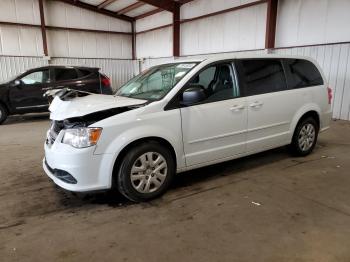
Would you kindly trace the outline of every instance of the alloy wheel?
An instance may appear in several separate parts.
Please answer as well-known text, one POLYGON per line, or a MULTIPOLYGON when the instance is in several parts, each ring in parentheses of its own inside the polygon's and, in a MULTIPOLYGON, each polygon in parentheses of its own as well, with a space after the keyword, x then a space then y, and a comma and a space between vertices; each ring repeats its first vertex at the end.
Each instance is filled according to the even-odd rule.
POLYGON ((156 152, 148 152, 143 154, 139 157, 136 160, 133 164, 130 175, 132 187, 140 193, 151 193, 157 191, 161 187, 164 182, 167 175, 168 170, 168 166, 166 161, 164 157, 160 153, 156 152))
POLYGON ((299 133, 298 140, 299 148, 304 152, 309 150, 312 146, 315 140, 315 137, 316 133, 315 128, 312 124, 308 123, 306 123, 301 129, 299 133))

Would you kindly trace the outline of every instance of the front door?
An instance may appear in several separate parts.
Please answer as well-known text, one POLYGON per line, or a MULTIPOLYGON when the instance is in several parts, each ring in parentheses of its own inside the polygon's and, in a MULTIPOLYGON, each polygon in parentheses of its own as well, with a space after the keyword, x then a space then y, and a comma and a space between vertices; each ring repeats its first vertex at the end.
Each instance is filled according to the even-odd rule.
POLYGON ((243 154, 245 150, 247 122, 247 117, 246 98, 240 96, 240 90, 235 80, 233 67, 231 63, 224 63, 210 66, 203 70, 195 77, 191 80, 191 84, 197 84, 203 87, 207 96, 206 100, 197 105, 181 108, 183 139, 184 149, 187 166, 190 166, 232 158, 232 156, 243 154))
POLYGON ((20 110, 29 111, 27 110, 34 111, 40 111, 40 109, 48 107, 48 100, 43 96, 47 89, 50 84, 50 69, 42 69, 44 70, 32 71, 27 74, 20 77, 18 85, 10 87, 10 91, 9 93, 12 106, 16 111, 22 111, 20 110))

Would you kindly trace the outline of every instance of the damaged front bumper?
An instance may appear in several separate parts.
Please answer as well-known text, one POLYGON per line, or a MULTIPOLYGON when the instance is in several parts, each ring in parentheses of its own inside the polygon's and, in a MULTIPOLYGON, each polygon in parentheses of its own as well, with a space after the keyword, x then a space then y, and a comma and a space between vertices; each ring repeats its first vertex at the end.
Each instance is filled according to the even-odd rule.
POLYGON ((111 188, 112 167, 114 162, 113 155, 109 154, 94 154, 96 146, 78 149, 60 142, 62 138, 64 131, 61 131, 55 140, 51 145, 47 140, 44 147, 45 149, 45 157, 43 160, 43 168, 46 174, 59 186, 69 191, 80 192, 103 190, 111 188))

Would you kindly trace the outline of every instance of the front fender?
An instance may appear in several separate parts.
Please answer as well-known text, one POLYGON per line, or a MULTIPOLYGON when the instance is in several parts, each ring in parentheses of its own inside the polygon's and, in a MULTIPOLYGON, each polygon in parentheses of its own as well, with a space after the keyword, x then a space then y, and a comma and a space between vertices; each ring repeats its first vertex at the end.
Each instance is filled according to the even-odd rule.
POLYGON ((1 86, 0 89, 0 103, 5 106, 9 113, 11 113, 13 111, 11 105, 10 101, 9 100, 9 89, 7 87, 1 86))
POLYGON ((167 141, 173 148, 176 156, 177 168, 181 168, 185 166, 185 158, 183 152, 181 122, 181 117, 178 110, 170 110, 168 111, 163 111, 148 115, 144 117, 139 115, 133 117, 133 113, 123 115, 123 114, 110 119, 103 123, 105 121, 95 123, 96 126, 101 126, 103 130, 100 140, 97 145, 95 152, 95 154, 112 154, 115 161, 123 149, 130 144, 138 140, 151 137, 160 138, 167 141))

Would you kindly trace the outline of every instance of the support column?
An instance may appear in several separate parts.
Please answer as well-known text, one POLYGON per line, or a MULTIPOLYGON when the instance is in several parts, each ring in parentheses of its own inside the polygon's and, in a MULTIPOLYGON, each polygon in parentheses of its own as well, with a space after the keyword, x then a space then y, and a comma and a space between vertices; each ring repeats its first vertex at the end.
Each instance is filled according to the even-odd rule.
POLYGON ((276 30, 277 14, 278 0, 268 0, 267 3, 267 12, 266 27, 265 44, 265 48, 268 49, 275 48, 275 40, 276 30))
POLYGON ((173 56, 175 57, 179 57, 180 55, 180 5, 179 3, 175 3, 175 8, 173 14, 173 56))
POLYGON ((135 29, 136 25, 136 21, 135 21, 131 23, 132 25, 132 59, 135 60, 136 58, 136 27, 135 29))
POLYGON ((39 7, 40 15, 41 25, 41 29, 43 45, 44 55, 47 56, 48 56, 47 38, 46 33, 45 18, 43 4, 43 0, 39 0, 39 7))

